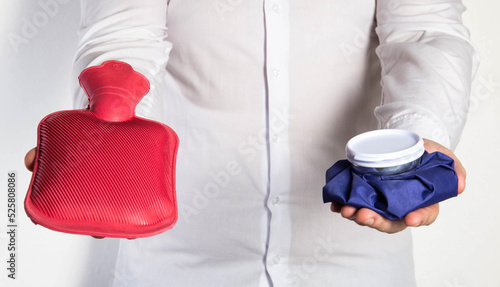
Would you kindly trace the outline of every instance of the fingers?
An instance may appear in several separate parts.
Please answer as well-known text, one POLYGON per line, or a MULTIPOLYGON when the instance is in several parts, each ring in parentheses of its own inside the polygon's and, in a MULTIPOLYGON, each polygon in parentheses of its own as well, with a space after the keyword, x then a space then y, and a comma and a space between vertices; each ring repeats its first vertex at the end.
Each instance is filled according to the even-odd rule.
MULTIPOLYGON (((107 237, 94 236, 90 236, 93 237, 95 239, 103 239, 107 237)), ((126 238, 129 240, 135 240, 135 238, 126 238)))
POLYGON ((36 147, 28 151, 26 155, 25 154, 24 162, 27 169, 32 172, 33 171, 34 163, 36 156, 36 147))
POLYGON ((341 211, 342 205, 340 204, 335 203, 331 203, 331 211, 335 213, 339 213, 341 211))
POLYGON ((403 220, 398 220, 396 221, 390 220, 371 210, 366 208, 362 208, 358 212, 355 220, 358 224, 367 226, 375 229, 379 231, 392 234, 392 233, 396 233, 406 229, 407 225, 405 224, 403 220))
POLYGON ((341 213, 342 216, 351 220, 362 226, 365 226, 376 229, 376 230, 387 233, 395 233, 403 230, 407 227, 403 220, 393 221, 388 219, 373 211, 367 208, 356 209, 355 207, 349 206, 343 206, 341 213))
POLYGON ((435 204, 430 206, 418 209, 406 215, 404 219, 406 225, 415 227, 422 226, 426 226, 431 224, 435 222, 438 216, 439 212, 439 204, 435 204))
POLYGON ((331 209, 335 212, 340 213, 342 217, 346 218, 353 221, 362 226, 366 226, 390 234, 399 232, 405 229, 409 226, 414 227, 430 225, 436 220, 439 213, 439 204, 434 205, 416 210, 406 215, 404 219, 395 221, 386 218, 372 210, 365 208, 358 209, 358 208, 346 205, 332 204, 331 209))
POLYGON ((340 212, 343 217, 352 220, 354 220, 356 216, 356 214, 358 210, 357 208, 350 206, 345 205, 341 207, 341 211, 340 212))

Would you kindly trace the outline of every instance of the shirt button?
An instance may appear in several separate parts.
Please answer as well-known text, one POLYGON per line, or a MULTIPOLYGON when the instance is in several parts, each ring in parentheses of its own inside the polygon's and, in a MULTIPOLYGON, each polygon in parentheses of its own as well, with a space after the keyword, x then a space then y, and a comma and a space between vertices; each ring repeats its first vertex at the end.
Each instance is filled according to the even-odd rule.
POLYGON ((273 72, 274 77, 278 77, 280 73, 280 70, 278 68, 274 68, 272 72, 273 72))
POLYGON ((279 135, 275 134, 273 134, 272 137, 272 141, 274 142, 278 142, 279 140, 279 135))
POLYGON ((272 199, 272 204, 275 206, 279 205, 280 201, 280 200, 279 196, 277 196, 272 199))
POLYGON ((272 9, 275 13, 279 13, 280 9, 280 5, 276 3, 272 5, 272 9))
POLYGON ((279 255, 275 256, 273 259, 273 263, 275 264, 279 264, 281 260, 281 259, 279 255))

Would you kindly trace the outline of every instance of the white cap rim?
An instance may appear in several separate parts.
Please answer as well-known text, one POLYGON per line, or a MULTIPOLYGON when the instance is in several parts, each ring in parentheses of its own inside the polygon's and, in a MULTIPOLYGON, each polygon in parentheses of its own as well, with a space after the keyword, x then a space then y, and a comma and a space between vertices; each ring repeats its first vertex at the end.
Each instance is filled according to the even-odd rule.
POLYGON ((422 138, 416 134, 410 131, 394 129, 385 129, 383 130, 376 130, 363 133, 352 138, 346 145, 346 155, 348 160, 352 163, 359 166, 366 167, 380 168, 397 166, 411 162, 421 157, 425 151, 422 138), (392 139, 390 147, 385 146, 381 148, 384 152, 371 152, 378 148, 376 144, 380 145, 380 139, 384 137, 392 139), (370 151, 362 150, 365 146, 370 146, 370 151))

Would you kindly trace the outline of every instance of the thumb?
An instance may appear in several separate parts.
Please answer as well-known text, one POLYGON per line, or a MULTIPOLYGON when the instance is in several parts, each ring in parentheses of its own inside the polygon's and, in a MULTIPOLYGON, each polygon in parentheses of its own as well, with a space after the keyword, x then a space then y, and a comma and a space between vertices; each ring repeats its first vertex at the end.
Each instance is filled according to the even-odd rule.
POLYGON ((36 148, 37 147, 33 148, 26 153, 24 160, 25 165, 28 170, 32 172, 33 171, 35 156, 36 158, 36 148))

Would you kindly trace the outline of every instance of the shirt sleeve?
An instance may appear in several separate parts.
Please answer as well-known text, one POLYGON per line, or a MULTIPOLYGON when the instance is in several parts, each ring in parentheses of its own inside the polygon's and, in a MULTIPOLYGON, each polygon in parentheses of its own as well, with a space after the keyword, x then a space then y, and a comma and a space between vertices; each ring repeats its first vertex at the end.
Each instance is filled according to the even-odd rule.
POLYGON ((374 110, 381 128, 398 128, 410 130, 450 148, 455 148, 458 143, 467 115, 472 80, 478 65, 478 57, 469 39, 469 31, 462 25, 461 15, 465 10, 460 0, 379 0, 377 4, 377 25, 376 30, 380 43, 376 50, 382 64, 382 103, 374 110))
POLYGON ((108 60, 118 60, 130 64, 134 69, 147 77, 150 82, 150 91, 137 106, 135 114, 160 121, 163 115, 162 110, 162 81, 170 50, 172 45, 166 40, 167 34, 166 22, 167 18, 167 0, 81 0, 81 21, 79 31, 79 42, 73 68, 73 75, 74 107, 83 108, 89 103, 84 91, 79 87, 77 78, 81 71, 90 66, 99 65, 108 60))

